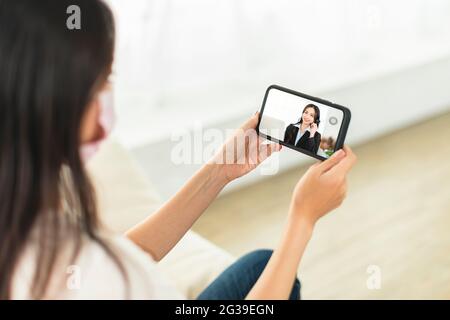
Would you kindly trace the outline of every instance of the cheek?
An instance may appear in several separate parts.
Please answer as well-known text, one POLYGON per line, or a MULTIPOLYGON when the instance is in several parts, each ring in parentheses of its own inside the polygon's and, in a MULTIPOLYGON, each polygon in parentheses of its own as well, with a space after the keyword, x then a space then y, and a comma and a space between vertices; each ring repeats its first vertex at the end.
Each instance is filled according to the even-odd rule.
POLYGON ((98 100, 90 104, 85 113, 82 119, 80 137, 81 143, 85 143, 94 140, 97 134, 99 125, 98 123, 99 115, 100 110, 98 100))

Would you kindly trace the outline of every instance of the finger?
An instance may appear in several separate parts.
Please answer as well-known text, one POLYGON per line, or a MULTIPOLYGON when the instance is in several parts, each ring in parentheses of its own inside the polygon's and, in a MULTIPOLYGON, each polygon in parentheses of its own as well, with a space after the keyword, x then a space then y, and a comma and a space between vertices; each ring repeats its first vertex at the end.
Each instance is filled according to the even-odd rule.
POLYGON ((348 173, 351 168, 353 167, 356 162, 356 157, 352 150, 347 146, 344 146, 345 157, 337 164, 330 170, 332 170, 336 172, 338 172, 344 175, 348 173))
POLYGON ((267 139, 263 138, 263 137, 258 135, 258 144, 260 145, 264 143, 267 139))
POLYGON ((278 143, 267 139, 263 137, 258 135, 258 144, 260 145, 264 143, 264 142, 268 142, 269 143, 278 145, 278 149, 279 149, 278 151, 282 149, 282 145, 278 143))
POLYGON ((251 135, 248 138, 249 143, 248 146, 248 151, 247 162, 250 164, 257 164, 258 159, 257 161, 259 150, 259 142, 258 137, 255 131, 253 131, 251 135))
POLYGON ((258 122, 259 116, 259 112, 256 112, 255 114, 244 123, 241 125, 241 129, 245 130, 254 129, 256 128, 258 122))
POLYGON ((317 166, 322 173, 325 172, 326 172, 338 164, 345 156, 345 152, 341 149, 340 149, 334 153, 331 157, 321 163, 320 162, 317 166))
POLYGON ((272 141, 258 135, 257 138, 259 147, 267 142, 267 144, 275 145, 275 150, 273 151, 280 151, 282 149, 282 145, 278 143, 272 141))
POLYGON ((244 155, 245 163, 248 163, 249 161, 251 148, 250 150, 251 138, 252 137, 247 136, 244 136, 244 155))
POLYGON ((259 156, 258 158, 260 162, 264 161, 266 159, 273 153, 278 151, 281 149, 279 144, 273 143, 269 143, 271 144, 264 144, 260 145, 259 152, 259 156))

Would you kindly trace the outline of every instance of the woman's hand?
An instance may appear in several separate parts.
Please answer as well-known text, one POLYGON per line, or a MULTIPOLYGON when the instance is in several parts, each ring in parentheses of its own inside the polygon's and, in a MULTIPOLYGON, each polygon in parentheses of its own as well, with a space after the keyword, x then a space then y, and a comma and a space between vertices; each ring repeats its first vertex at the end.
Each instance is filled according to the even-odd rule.
POLYGON ((315 134, 318 128, 317 124, 316 123, 312 123, 310 126, 310 137, 314 137, 315 134))
POLYGON ((294 190, 290 208, 290 219, 296 222, 300 221, 305 223, 312 228, 318 220, 324 215, 339 206, 345 198, 347 189, 346 180, 346 175, 356 162, 356 157, 349 147, 344 146, 344 149, 339 150, 332 155, 329 159, 315 164, 310 167, 297 184, 294 190))
POLYGON ((357 159, 349 147, 344 147, 344 150, 337 151, 333 156, 323 162, 314 164, 299 181, 295 188, 292 199, 288 222, 280 242, 275 250, 261 275, 247 296, 246 299, 288 299, 304 252, 312 234, 313 228, 317 220, 328 212, 340 205, 345 197, 346 189, 345 177, 357 159))
POLYGON ((254 169, 274 152, 281 150, 281 145, 276 143, 264 143, 265 139, 258 136, 255 130, 258 122, 259 111, 257 113, 244 123, 225 143, 220 149, 218 153, 207 163, 212 164, 216 164, 220 165, 221 173, 228 182, 233 180, 246 174, 254 169))

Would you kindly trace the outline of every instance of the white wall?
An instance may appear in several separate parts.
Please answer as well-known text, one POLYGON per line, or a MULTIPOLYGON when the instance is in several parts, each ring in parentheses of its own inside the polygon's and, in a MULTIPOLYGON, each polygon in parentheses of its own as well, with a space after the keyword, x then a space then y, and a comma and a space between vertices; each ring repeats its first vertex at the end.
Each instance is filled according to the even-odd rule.
MULTIPOLYGON (((447 110, 450 103, 450 29, 450 0, 306 0, 302 1, 288 0, 132 0, 106 0, 113 5, 117 23, 117 46, 114 68, 116 76, 116 100, 118 120, 114 135, 137 155, 151 180, 157 184, 165 197, 172 194, 199 165, 176 165, 170 162, 171 135, 182 128, 188 130, 198 126, 227 129, 236 127, 247 117, 259 109, 267 86, 273 83, 324 98, 350 107, 353 117, 348 136, 349 143, 360 143, 447 110)), ((309 160, 298 153, 285 149, 279 159, 282 169, 309 160)), ((235 183, 232 187, 244 185, 259 178, 256 172, 235 183)))
POLYGON ((266 0, 132 0, 108 0, 113 5, 117 22, 117 49, 115 66, 118 119, 117 136, 127 147, 134 147, 164 139, 179 127, 189 127, 198 120, 204 125, 211 125, 255 111, 259 106, 262 93, 269 84, 278 83, 311 93, 329 92, 352 84, 431 61, 450 53, 450 0, 305 0, 301 1, 291 0, 272 1, 266 0))
MULTIPOLYGON (((349 128, 347 142, 351 145, 361 144, 390 132, 426 119, 444 112, 450 111, 450 56, 445 58, 419 66, 392 73, 387 75, 326 92, 311 92, 313 94, 334 102, 348 106, 352 112, 352 120, 349 128)), ((164 197, 168 197, 175 192, 200 165, 174 165, 169 156, 174 143, 168 139, 147 146, 135 148, 133 152, 144 167, 148 176, 158 187, 164 197)), ((266 163, 268 169, 278 161, 280 170, 285 170, 295 165, 310 162, 310 158, 285 147, 279 154, 279 158, 273 158, 266 163)), ((240 179, 229 186, 226 191, 246 185, 264 177, 259 170, 254 172, 240 179)), ((223 129, 236 127, 245 120, 244 116, 215 124, 214 127, 223 129)), ((385 161, 389 161, 389 155, 384 156, 385 161)), ((263 93, 261 89, 261 100, 254 103, 261 103, 263 93)), ((280 83, 283 85, 293 87, 292 85, 280 83)))

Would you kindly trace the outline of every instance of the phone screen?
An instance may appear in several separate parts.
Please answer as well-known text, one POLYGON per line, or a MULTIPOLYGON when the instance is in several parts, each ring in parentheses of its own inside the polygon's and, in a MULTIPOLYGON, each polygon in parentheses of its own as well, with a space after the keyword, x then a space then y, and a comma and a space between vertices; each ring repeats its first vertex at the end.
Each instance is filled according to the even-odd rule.
POLYGON ((328 158, 339 148, 338 141, 342 126, 344 125, 344 110, 327 104, 318 102, 286 91, 271 87, 267 92, 264 106, 259 125, 259 132, 269 137, 273 140, 281 141, 285 145, 292 148, 320 158, 328 158))

